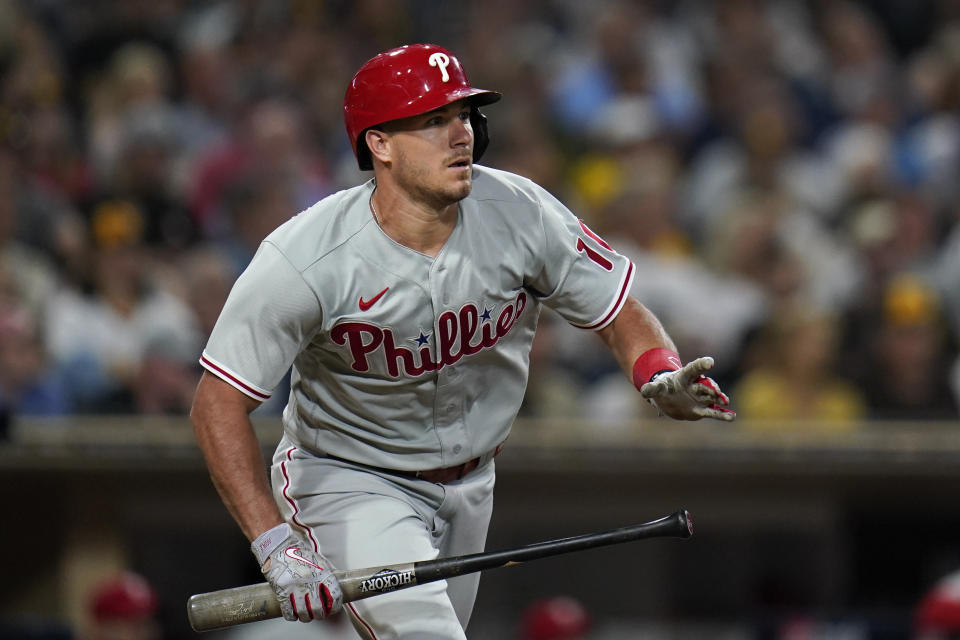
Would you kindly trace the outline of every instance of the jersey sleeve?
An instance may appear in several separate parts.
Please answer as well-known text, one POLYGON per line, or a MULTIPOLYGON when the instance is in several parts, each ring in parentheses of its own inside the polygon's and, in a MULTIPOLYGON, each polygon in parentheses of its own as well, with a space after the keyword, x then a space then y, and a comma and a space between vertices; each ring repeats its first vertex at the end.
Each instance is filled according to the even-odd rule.
POLYGON ((247 268, 234 284, 211 334, 200 361, 203 367, 247 395, 261 401, 268 399, 292 364, 301 347, 311 339, 320 323, 322 313, 318 299, 301 274, 273 243, 263 242, 247 268))
POLYGON ((542 244, 539 271, 526 283, 542 295, 541 302, 556 311, 575 327, 598 330, 608 325, 620 311, 627 299, 634 275, 634 264, 615 250, 558 200, 542 189, 540 197, 542 244))

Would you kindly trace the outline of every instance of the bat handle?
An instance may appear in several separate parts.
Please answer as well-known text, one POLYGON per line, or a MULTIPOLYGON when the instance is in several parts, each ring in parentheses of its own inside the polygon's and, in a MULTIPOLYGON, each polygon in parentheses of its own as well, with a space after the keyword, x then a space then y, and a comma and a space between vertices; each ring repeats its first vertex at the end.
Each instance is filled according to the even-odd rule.
POLYGON ((193 629, 199 632, 224 628, 239 624, 281 617, 280 604, 272 587, 267 582, 193 595, 188 599, 187 610, 188 618, 193 629))

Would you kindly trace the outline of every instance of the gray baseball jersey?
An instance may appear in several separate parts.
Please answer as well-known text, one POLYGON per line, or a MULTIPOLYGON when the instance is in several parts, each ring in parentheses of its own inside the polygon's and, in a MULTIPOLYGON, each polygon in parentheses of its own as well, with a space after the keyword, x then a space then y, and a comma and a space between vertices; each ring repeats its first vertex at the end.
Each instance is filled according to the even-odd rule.
POLYGON ((331 195, 286 222, 267 237, 232 290, 202 356, 201 365, 247 395, 265 401, 292 365, 291 393, 282 419, 287 437, 300 448, 384 468, 411 471, 456 465, 491 451, 506 439, 525 392, 530 350, 541 305, 547 305, 575 326, 598 330, 611 322, 626 300, 634 273, 633 263, 613 250, 545 189, 517 175, 475 165, 472 194, 460 203, 457 225, 438 256, 432 258, 394 242, 376 224, 369 205, 375 181, 331 195))

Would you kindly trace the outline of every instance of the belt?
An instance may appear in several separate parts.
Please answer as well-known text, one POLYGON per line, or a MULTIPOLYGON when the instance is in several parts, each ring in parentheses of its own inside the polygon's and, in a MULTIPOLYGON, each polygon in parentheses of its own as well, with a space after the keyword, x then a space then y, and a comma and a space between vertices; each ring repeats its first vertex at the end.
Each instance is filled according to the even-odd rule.
POLYGON ((332 459, 364 467, 385 473, 423 480, 436 484, 443 484, 459 480, 482 464, 492 459, 502 451, 504 443, 501 443, 492 451, 455 466, 417 471, 398 470, 366 465, 327 454, 326 457, 332 459))

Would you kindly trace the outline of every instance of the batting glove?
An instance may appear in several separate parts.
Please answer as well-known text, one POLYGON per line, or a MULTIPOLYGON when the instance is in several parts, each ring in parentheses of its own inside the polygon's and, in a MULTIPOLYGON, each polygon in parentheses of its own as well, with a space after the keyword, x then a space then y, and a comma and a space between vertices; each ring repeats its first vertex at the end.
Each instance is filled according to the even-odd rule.
MULTIPOLYGON (((679 368, 664 369, 653 374, 648 382, 642 384, 635 380, 642 395, 663 413, 675 419, 696 420, 703 418, 711 418, 727 421, 735 420, 736 412, 726 408, 729 404, 729 398, 720 391, 715 381, 703 374, 714 366, 713 358, 701 357, 679 368)), ((679 358, 670 358, 670 363, 679 364, 679 358)))
POLYGON ((289 524, 283 523, 259 536, 251 545, 254 554, 260 563, 264 575, 276 593, 285 619, 308 622, 316 618, 325 618, 340 611, 343 603, 342 590, 329 562, 320 554, 314 551, 301 539, 293 534, 289 524))

